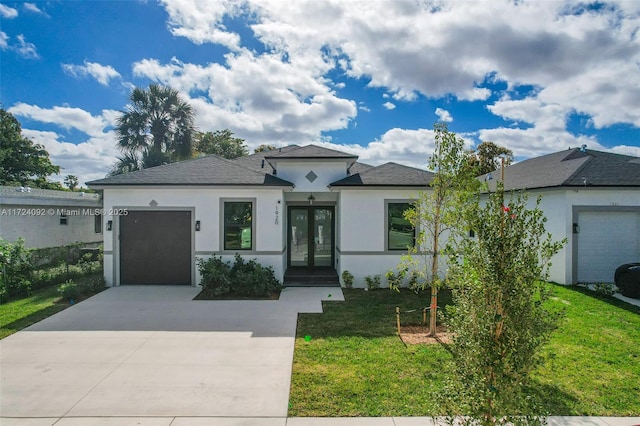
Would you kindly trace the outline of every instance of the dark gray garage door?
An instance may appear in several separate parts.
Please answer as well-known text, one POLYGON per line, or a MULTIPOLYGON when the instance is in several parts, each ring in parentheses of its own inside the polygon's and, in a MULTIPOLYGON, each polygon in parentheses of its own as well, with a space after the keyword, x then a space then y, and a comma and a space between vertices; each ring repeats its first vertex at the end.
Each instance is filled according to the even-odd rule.
POLYGON ((191 250, 191 211, 133 211, 129 210, 127 216, 120 216, 120 284, 157 284, 190 285, 192 261, 191 250))

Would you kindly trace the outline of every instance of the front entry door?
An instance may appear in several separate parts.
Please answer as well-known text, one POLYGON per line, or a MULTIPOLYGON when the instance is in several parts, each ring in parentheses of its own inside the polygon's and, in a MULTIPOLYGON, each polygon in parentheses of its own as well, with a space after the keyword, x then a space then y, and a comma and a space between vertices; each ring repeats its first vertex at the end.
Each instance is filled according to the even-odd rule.
POLYGON ((295 268, 317 269, 324 268, 333 268, 334 250, 334 207, 316 206, 292 207, 289 210, 288 225, 288 267, 295 268))

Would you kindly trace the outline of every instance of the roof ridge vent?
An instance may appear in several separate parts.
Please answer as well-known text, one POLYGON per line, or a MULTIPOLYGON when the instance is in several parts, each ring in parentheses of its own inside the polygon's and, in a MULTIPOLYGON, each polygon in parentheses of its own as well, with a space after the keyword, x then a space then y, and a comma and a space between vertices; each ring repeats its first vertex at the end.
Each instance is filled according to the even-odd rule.
POLYGON ((582 153, 586 153, 587 146, 586 144, 582 144, 580 150, 582 153))

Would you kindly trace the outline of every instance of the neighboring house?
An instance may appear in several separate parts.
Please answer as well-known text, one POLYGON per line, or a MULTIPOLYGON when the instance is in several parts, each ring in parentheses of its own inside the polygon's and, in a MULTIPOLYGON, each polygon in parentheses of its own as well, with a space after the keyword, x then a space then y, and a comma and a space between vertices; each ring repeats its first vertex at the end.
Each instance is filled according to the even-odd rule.
POLYGON ((48 190, 24 187, 10 187, 0 186, 0 238, 13 242, 20 238, 24 238, 26 247, 31 248, 40 248, 57 247, 79 242, 86 243, 102 242, 102 224, 100 215, 102 204, 98 194, 90 193, 48 190))
MULTIPOLYGON (((550 280, 563 284, 606 282, 613 282, 614 270, 621 264, 640 261, 640 158, 591 150, 584 147, 555 153, 523 161, 504 169, 505 190, 527 190, 533 203, 539 194, 543 195, 541 206, 547 219, 546 228, 556 240, 567 239, 567 244, 562 251, 553 258, 550 273, 550 280)), ((495 189, 496 181, 500 180, 500 170, 491 174, 493 179, 485 178, 491 190, 495 189)))
POLYGON ((264 265, 273 267, 277 278, 288 284, 304 281, 322 283, 335 282, 342 271, 349 270, 355 277, 355 285, 362 287, 366 275, 382 274, 395 267, 414 239, 414 231, 404 219, 402 213, 421 190, 425 189, 433 176, 429 172, 393 163, 373 167, 357 162, 357 156, 312 145, 287 147, 232 160, 211 156, 166 165, 89 182, 92 188, 103 190, 105 216, 104 251, 105 275, 108 285, 137 284, 173 284, 198 285, 197 261, 218 254, 229 260, 237 253, 248 259, 254 258, 264 265))

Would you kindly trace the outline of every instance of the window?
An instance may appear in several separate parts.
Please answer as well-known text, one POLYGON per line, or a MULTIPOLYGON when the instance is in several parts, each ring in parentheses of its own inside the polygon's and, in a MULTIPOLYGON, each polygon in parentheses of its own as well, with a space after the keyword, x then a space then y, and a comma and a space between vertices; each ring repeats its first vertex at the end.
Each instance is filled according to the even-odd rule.
POLYGON ((224 202, 224 250, 251 250, 253 247, 253 232, 252 227, 253 203, 249 201, 241 202, 224 202))
POLYGON ((61 214, 60 217, 60 225, 68 225, 68 218, 67 214, 61 214))
POLYGON ((391 201, 387 205, 387 250, 407 250, 409 247, 413 247, 415 243, 415 229, 410 222, 404 218, 404 213, 405 211, 413 208, 412 204, 404 202, 392 203, 391 201))
POLYGON ((102 215, 98 214, 97 213, 94 217, 94 232, 97 233, 102 233, 102 215))

